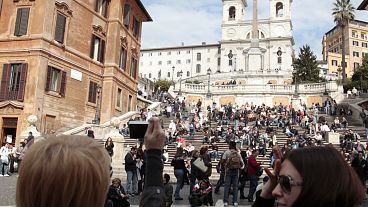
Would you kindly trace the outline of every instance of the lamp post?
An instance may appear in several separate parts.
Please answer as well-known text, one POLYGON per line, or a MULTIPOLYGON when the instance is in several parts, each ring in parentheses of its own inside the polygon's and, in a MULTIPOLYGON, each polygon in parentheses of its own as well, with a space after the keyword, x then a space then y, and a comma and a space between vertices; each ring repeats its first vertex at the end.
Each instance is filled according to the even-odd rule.
POLYGON ((174 78, 174 74, 175 66, 173 66, 172 69, 172 83, 174 86, 174 90, 175 88, 175 86, 173 78, 174 78))
POLYGON ((328 96, 327 85, 327 75, 325 75, 325 88, 324 95, 328 96))
POLYGON ((338 65, 338 70, 337 68, 338 76, 339 83, 341 83, 341 71, 342 73, 341 65, 338 65))
POLYGON ((182 76, 183 72, 182 69, 179 73, 180 79, 179 91, 178 95, 181 96, 182 94, 181 88, 182 76))
POLYGON ((97 99, 96 101, 97 101, 96 106, 95 121, 94 119, 95 124, 100 124, 100 96, 102 87, 99 85, 97 85, 96 88, 97 95, 97 99))
POLYGON ((211 69, 209 68, 207 69, 208 81, 208 89, 207 96, 208 98, 211 97, 210 86, 210 79, 211 69))

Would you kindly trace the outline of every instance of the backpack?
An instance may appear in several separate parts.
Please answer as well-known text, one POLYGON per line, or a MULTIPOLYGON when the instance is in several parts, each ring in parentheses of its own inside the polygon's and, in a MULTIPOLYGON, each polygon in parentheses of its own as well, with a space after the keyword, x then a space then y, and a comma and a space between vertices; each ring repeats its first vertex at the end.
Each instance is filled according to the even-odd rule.
POLYGON ((240 169, 241 167, 241 159, 239 155, 236 151, 231 151, 231 152, 227 160, 227 164, 226 165, 227 169, 240 169))

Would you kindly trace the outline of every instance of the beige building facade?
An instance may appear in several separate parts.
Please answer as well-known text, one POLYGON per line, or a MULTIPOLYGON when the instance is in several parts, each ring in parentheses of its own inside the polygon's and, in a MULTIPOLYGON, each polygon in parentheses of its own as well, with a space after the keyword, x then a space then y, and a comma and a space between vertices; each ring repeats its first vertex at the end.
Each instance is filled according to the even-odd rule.
POLYGON ((6 137, 11 138, 13 143, 19 143, 21 132, 25 130, 28 124, 26 120, 29 115, 36 115, 38 119, 36 127, 42 134, 59 133, 75 127, 85 123, 102 123, 107 121, 111 118, 136 109, 141 35, 142 22, 153 21, 139 0, 14 0, 12 1, 0 1, 0 75, 1 79, 0 88, 0 144, 4 143, 6 137))
MULTIPOLYGON (((352 20, 344 30, 345 36, 346 62, 346 74, 349 79, 359 67, 362 63, 362 58, 368 54, 368 22, 357 20, 352 20)), ((322 41, 323 51, 323 60, 328 61, 329 73, 337 73, 341 78, 342 58, 342 36, 341 29, 336 26, 325 34, 322 41)))

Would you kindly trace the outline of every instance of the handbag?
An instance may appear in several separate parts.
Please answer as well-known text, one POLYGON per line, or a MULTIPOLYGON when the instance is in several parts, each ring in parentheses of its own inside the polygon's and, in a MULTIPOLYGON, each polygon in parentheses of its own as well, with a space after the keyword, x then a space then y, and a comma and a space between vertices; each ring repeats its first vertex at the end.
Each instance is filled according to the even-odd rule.
POLYGON ((204 163, 203 159, 201 158, 197 158, 193 163, 193 165, 203 172, 204 173, 206 172, 208 168, 204 163))

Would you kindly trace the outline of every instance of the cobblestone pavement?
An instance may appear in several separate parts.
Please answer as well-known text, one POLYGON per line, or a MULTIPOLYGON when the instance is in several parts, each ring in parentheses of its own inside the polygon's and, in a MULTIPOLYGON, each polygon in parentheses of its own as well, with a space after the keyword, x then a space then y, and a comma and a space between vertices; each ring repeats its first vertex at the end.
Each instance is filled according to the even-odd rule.
MULTIPOLYGON (((17 175, 13 175, 9 177, 0 177, 0 207, 7 206, 14 206, 15 204, 15 194, 17 175)), ((185 199, 182 201, 174 201, 174 207, 177 206, 189 206, 188 202, 187 197, 189 193, 189 189, 188 185, 185 185, 181 192, 181 196, 185 199)), ((223 188, 220 189, 220 193, 219 195, 213 194, 214 202, 218 204, 217 206, 221 206, 222 202, 222 198, 223 188)), ((130 202, 132 206, 138 206, 139 202, 139 196, 136 196, 132 198, 131 197, 130 202)), ((242 200, 238 199, 239 205, 240 206, 247 207, 251 205, 251 203, 248 203, 247 200, 242 200)), ((361 206, 362 207, 368 207, 368 202, 366 199, 361 206)), ((245 190, 246 196, 248 192, 248 189, 245 190)), ((175 185, 173 184, 173 185, 175 189, 175 185)))

